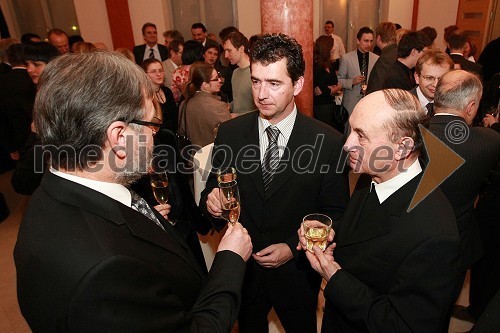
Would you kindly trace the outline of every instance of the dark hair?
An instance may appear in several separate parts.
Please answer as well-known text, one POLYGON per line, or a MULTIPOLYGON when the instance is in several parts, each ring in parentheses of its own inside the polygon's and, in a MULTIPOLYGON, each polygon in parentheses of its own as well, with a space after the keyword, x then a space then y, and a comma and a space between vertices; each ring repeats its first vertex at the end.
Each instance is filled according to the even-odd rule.
POLYGON ((186 102, 193 97, 196 93, 196 91, 199 91, 203 83, 210 83, 212 73, 214 69, 211 65, 204 63, 196 63, 191 66, 189 75, 191 79, 186 83, 185 88, 186 102))
POLYGON ((454 25, 451 25, 444 28, 444 39, 447 43, 448 42, 448 38, 450 34, 454 31, 459 29, 458 26, 454 25))
POLYGON ((194 23, 191 27, 191 29, 197 29, 201 28, 203 32, 207 32, 207 30, 205 26, 204 25, 204 24, 197 22, 199 23, 194 23))
POLYGON ((428 38, 430 43, 428 46, 432 44, 436 38, 437 36, 437 32, 435 28, 428 26, 427 26, 419 30, 426 34, 428 38))
POLYGON ((376 29, 376 35, 381 37, 380 38, 381 42, 385 43, 394 42, 396 41, 396 27, 394 23, 390 22, 380 22, 376 29))
POLYGON ((184 43, 184 47, 182 56, 181 57, 183 65, 190 65, 197 61, 203 61, 204 48, 202 44, 200 42, 193 40, 189 40, 184 43))
POLYGON ((142 27, 141 32, 142 30, 142 35, 144 36, 146 28, 148 27, 152 27, 156 30, 157 29, 156 25, 150 22, 146 22, 142 27))
POLYGON ((230 41, 233 46, 237 49, 238 49, 242 46, 244 46, 244 51, 247 55, 249 52, 249 42, 245 35, 238 31, 235 31, 230 33, 224 38, 222 42, 223 44, 228 40, 230 41))
POLYGON ((251 63, 259 63, 266 65, 285 59, 287 64, 287 72, 293 83, 297 82, 298 79, 304 75, 305 69, 305 63, 301 46, 295 39, 284 34, 264 34, 256 41, 252 48, 250 56, 251 63))
POLYGON ((464 30, 458 29, 453 31, 449 34, 448 39, 449 48, 454 50, 463 49, 465 45, 468 40, 468 36, 466 32, 464 30))
POLYGON ((181 44, 184 48, 184 42, 180 40, 174 39, 169 44, 169 45, 168 49, 175 52, 179 52, 179 46, 181 46, 181 44))
POLYGON ((224 28, 219 32, 219 37, 222 42, 226 36, 230 33, 239 30, 235 27, 233 26, 229 26, 224 28))
POLYGON ((334 26, 334 25, 333 21, 329 20, 328 19, 325 23, 325 26, 327 24, 331 24, 333 28, 334 26))
POLYGON ((11 65, 12 67, 17 66, 24 66, 25 62, 25 49, 27 45, 18 43, 9 46, 6 51, 5 54, 7 60, 11 65))
POLYGON ((403 27, 398 23, 394 23, 396 27, 396 30, 400 29, 403 27))
POLYGON ((70 48, 70 50, 74 43, 75 44, 79 42, 84 42, 84 39, 79 35, 73 35, 68 37, 68 41, 70 48))
POLYGON ((334 45, 334 41, 332 37, 326 35, 322 35, 316 39, 313 50, 313 57, 315 62, 322 68, 326 69, 331 67, 332 63, 330 54, 332 49, 334 45))
POLYGON ((62 167, 69 170, 85 170, 104 158, 102 149, 106 138, 106 132, 110 124, 115 121, 121 121, 128 123, 134 119, 143 119, 145 112, 145 101, 153 100, 154 90, 153 85, 145 73, 135 64, 126 58, 113 52, 98 51, 89 53, 67 54, 57 57, 46 66, 40 78, 39 87, 34 106, 34 120, 44 147, 50 154, 52 166, 56 169, 62 167))
POLYGON ((21 43, 25 44, 29 44, 33 43, 32 38, 37 38, 41 40, 40 36, 34 33, 26 33, 21 36, 21 43))
POLYGON ((412 50, 415 49, 418 51, 422 51, 426 47, 428 46, 428 38, 423 32, 419 31, 410 31, 403 36, 399 41, 397 54, 399 58, 406 58, 410 55, 412 50))
POLYGON ((217 50, 218 53, 220 50, 220 46, 217 42, 211 41, 213 42, 208 43, 208 41, 204 47, 203 53, 204 53, 208 50, 213 48, 217 50))
POLYGON ((25 51, 25 55, 24 57, 25 61, 41 61, 45 63, 49 63, 52 59, 60 55, 58 49, 51 44, 46 42, 38 42, 36 43, 32 43, 26 46, 25 51))
POLYGON ((372 29, 366 26, 361 28, 360 28, 357 34, 356 38, 359 40, 360 40, 363 34, 370 34, 374 35, 374 33, 372 29))
POLYGON ((147 72, 149 66, 154 63, 160 63, 158 64, 162 65, 162 62, 155 58, 148 58, 142 62, 140 66, 144 71, 145 72, 147 72))

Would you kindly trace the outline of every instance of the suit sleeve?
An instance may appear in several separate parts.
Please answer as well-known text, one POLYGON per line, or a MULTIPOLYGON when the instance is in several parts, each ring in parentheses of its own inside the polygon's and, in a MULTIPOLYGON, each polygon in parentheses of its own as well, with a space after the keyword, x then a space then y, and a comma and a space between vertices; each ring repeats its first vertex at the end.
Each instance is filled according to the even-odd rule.
POLYGON ((192 309, 187 309, 175 295, 175 286, 171 286, 162 274, 153 267, 133 258, 121 256, 112 257, 100 263, 91 269, 82 280, 71 301, 68 314, 68 324, 70 332, 140 332, 160 331, 167 332, 229 332, 236 319, 240 304, 240 291, 242 286, 245 268, 245 263, 238 255, 229 251, 225 251, 217 253, 207 280, 203 287, 192 309))
MULTIPOLYGON (((442 237, 429 240, 417 246, 401 265, 387 293, 379 293, 348 272, 342 269, 332 276, 326 287, 324 292, 327 302, 333 305, 335 311, 340 312, 361 330, 373 332, 439 332, 443 327, 446 316, 452 301, 451 297, 456 278, 453 263, 457 256, 458 250, 458 244, 455 238, 448 238, 442 237)), ((374 269, 383 269, 381 262, 363 263, 372 264, 374 269)))
POLYGON ((349 60, 348 58, 348 54, 345 55, 340 58, 340 65, 339 70, 337 75, 339 83, 341 83, 343 88, 346 89, 351 90, 353 86, 353 78, 348 78, 348 64, 349 60))

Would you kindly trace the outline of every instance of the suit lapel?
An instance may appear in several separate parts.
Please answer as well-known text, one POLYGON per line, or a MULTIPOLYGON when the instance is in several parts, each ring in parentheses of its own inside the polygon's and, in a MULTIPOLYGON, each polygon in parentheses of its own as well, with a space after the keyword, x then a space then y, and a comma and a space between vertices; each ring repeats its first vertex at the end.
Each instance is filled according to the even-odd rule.
MULTIPOLYGON (((256 160, 260 162, 261 158, 260 151, 260 144, 258 128, 258 119, 259 113, 255 112, 252 123, 249 128, 245 136, 244 135, 245 140, 244 145, 245 149, 250 155, 248 156, 256 156, 256 160)), ((253 172, 249 173, 250 178, 262 199, 265 200, 266 194, 264 188, 263 178, 262 173, 262 167, 261 165, 253 172)), ((245 170, 246 168, 245 166, 240 170, 245 170)), ((253 168, 255 166, 248 166, 253 168)))
MULTIPOLYGON (((194 271, 203 276, 203 274, 196 260, 190 250, 187 244, 167 222, 165 226, 166 232, 163 231, 152 221, 140 213, 101 193, 84 186, 62 178, 47 172, 44 176, 42 183, 43 189, 51 196, 60 201, 80 208, 93 214, 101 217, 109 222, 118 225, 126 224, 133 235, 167 250, 178 255, 182 258, 192 267, 194 271)), ((160 216, 160 221, 164 219, 160 216)))

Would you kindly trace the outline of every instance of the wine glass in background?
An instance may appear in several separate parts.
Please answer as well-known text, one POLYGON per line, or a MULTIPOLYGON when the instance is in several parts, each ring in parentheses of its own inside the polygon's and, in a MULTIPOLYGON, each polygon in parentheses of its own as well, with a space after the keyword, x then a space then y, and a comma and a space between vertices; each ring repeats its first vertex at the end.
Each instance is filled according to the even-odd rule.
POLYGON ((239 219, 240 213, 240 199, 238 186, 236 181, 227 182, 219 183, 219 193, 222 211, 222 218, 234 225, 239 219))
POLYGON ((236 169, 233 167, 229 167, 225 168, 222 168, 217 170, 217 178, 219 186, 219 188, 221 184, 235 182, 237 177, 236 173, 236 169))
POLYGON ((326 215, 322 214, 315 213, 313 214, 309 214, 304 217, 302 223, 305 237, 307 241, 307 250, 313 254, 313 246, 318 246, 321 250, 325 251, 327 245, 327 241, 328 237, 332 224, 331 218, 326 215))
POLYGON ((361 82, 361 93, 363 96, 366 95, 367 87, 366 73, 363 71, 362 70, 361 74, 364 78, 364 80, 365 81, 361 82))
POLYGON ((153 171, 150 174, 150 182, 153 192, 155 198, 159 204, 167 204, 169 197, 169 191, 168 186, 169 184, 168 177, 165 171, 161 171, 157 172, 153 171))

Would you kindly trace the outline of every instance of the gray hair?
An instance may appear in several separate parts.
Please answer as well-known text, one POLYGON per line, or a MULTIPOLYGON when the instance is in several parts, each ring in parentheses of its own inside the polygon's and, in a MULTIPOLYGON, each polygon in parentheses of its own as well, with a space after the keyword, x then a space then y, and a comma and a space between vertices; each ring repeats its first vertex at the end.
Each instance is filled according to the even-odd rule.
POLYGON ((83 170, 103 159, 103 150, 107 129, 113 121, 122 121, 128 124, 132 119, 144 119, 146 101, 153 98, 154 90, 151 82, 142 69, 121 55, 105 51, 98 51, 90 53, 67 54, 57 57, 46 66, 41 76, 34 108, 34 121, 45 149, 49 151, 53 168, 57 169, 61 166, 69 170, 79 169, 83 170))
POLYGON ((480 79, 475 75, 469 72, 461 70, 454 70, 444 75, 437 85, 434 100, 435 108, 441 108, 450 110, 463 111, 471 101, 475 100, 478 105, 482 95, 482 85, 480 79), (453 80, 445 78, 451 74, 455 76, 453 80), (461 75, 456 75, 455 73, 459 73, 461 75))
POLYGON ((387 132, 390 140, 395 144, 401 137, 409 137, 413 139, 414 143, 413 151, 418 152, 422 149, 423 143, 423 139, 419 128, 419 124, 423 124, 427 121, 427 116, 422 107, 419 101, 414 95, 407 91, 399 89, 387 89, 383 91, 385 100, 396 112, 393 118, 389 120, 384 124, 384 128, 387 132))

